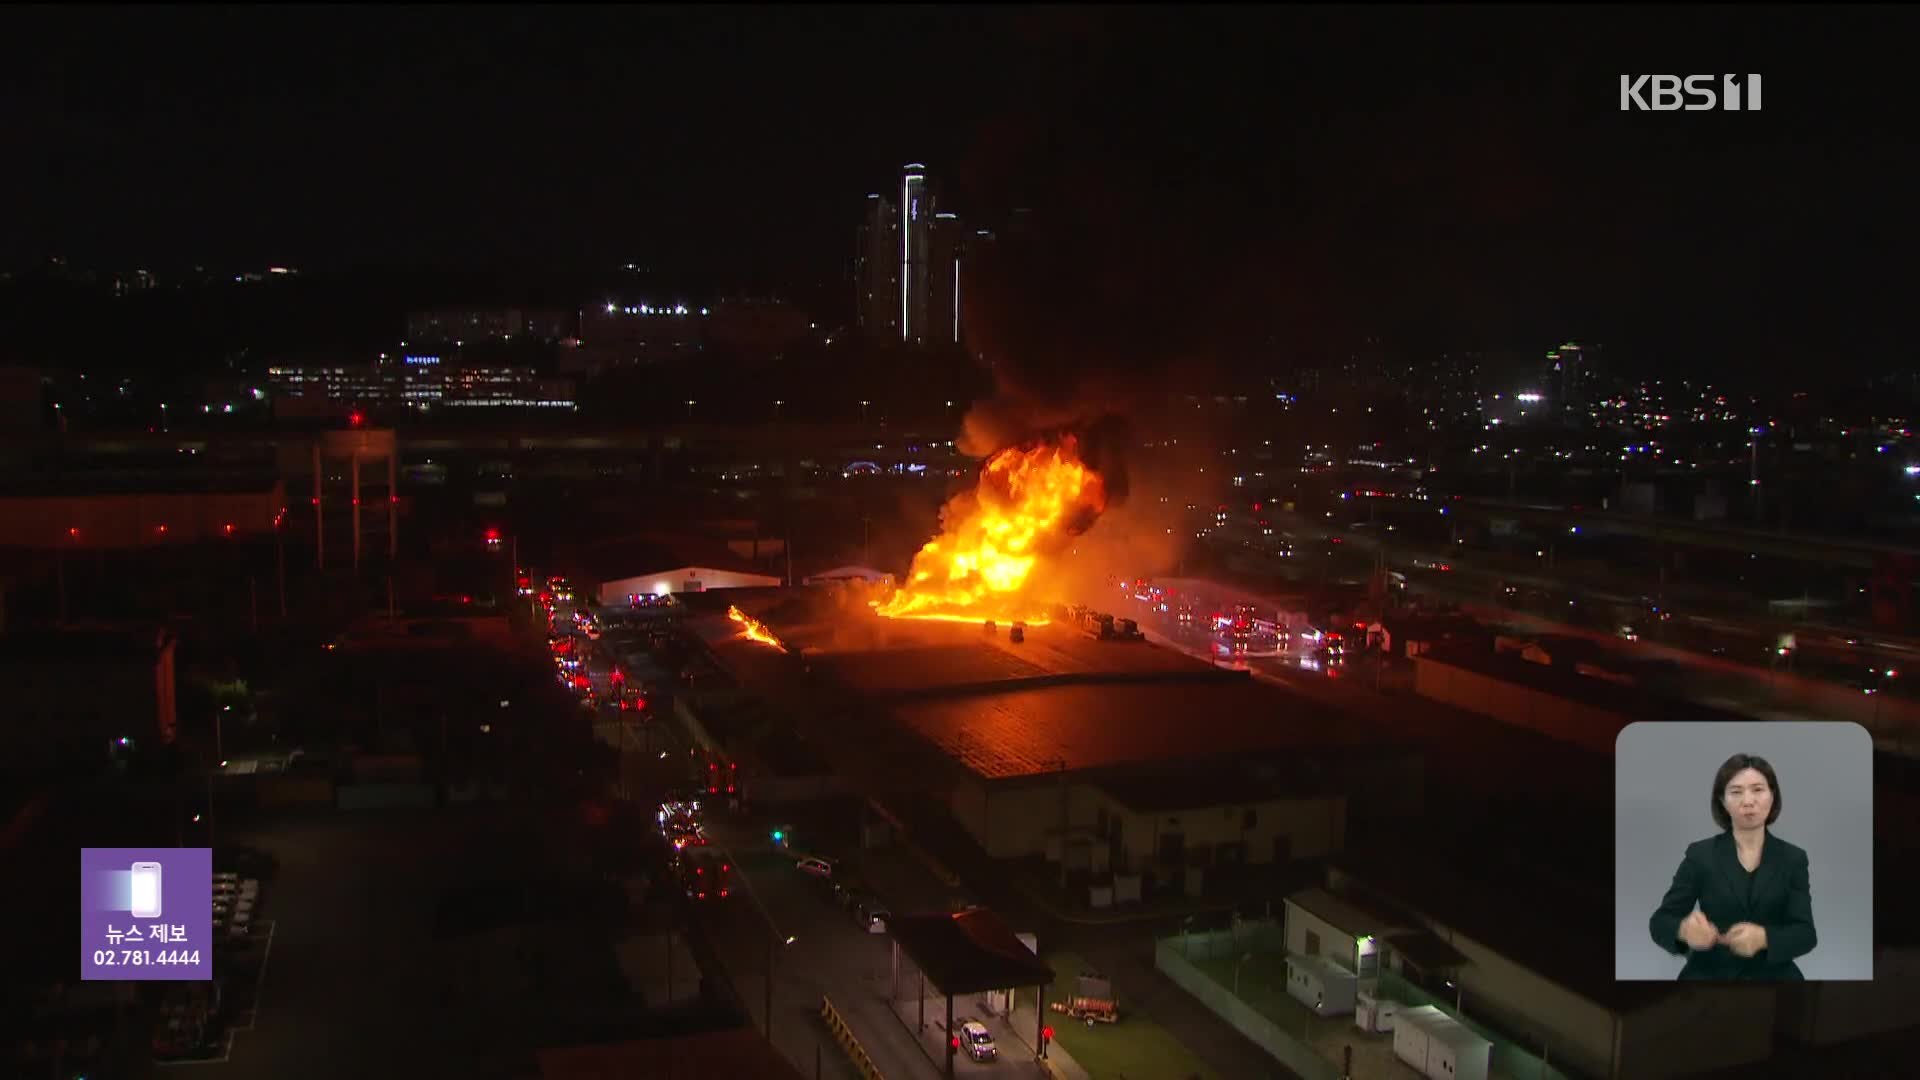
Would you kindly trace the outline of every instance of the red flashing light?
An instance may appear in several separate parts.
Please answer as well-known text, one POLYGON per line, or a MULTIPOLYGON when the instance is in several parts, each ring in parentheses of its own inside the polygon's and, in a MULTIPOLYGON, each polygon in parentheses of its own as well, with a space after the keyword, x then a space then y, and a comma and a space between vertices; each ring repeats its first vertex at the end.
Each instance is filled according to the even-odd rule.
POLYGON ((320 498, 317 496, 313 496, 310 501, 312 505, 316 507, 320 505, 320 498))
POLYGON ((723 898, 729 896, 729 890, 724 888, 719 891, 719 896, 723 898))
POLYGON ((164 535, 168 530, 168 525, 162 524, 157 526, 157 532, 164 535))
POLYGON ((485 539, 489 541, 497 541, 501 537, 498 529, 490 528, 485 531, 485 539))
POLYGON ((1054 1029, 1050 1026, 1044 1026, 1041 1033, 1043 1040, 1052 1040, 1054 1036, 1054 1029))
POLYGON ((464 604, 469 604, 473 601, 470 595, 462 595, 460 598, 460 602, 464 604))
POLYGON ((234 530, 233 524, 228 523, 223 526, 223 530, 226 535, 232 535, 234 530))
POLYGON ((357 496, 351 499, 352 505, 357 506, 360 504, 360 500, 357 496))
POLYGON ((950 1042, 952 1048, 956 1050, 960 1047, 960 1038, 957 1036, 952 1036, 950 1042))
POLYGON ((363 424, 365 418, 362 413, 356 411, 349 414, 348 418, 350 425, 358 427, 363 424))
POLYGON ((77 527, 69 527, 67 531, 70 538, 77 538, 79 534, 79 531, 77 527))
POLYGON ((721 868, 723 872, 724 871, 730 871, 730 864, 723 864, 721 868))
POLYGON ((397 495, 390 495, 389 500, 391 504, 397 504, 398 500, 397 495))

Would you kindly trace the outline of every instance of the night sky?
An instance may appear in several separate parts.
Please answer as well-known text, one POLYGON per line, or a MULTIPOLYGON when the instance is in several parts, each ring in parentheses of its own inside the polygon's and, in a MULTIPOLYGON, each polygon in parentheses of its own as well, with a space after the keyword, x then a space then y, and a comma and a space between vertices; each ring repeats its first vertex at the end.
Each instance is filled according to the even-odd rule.
POLYGON ((1100 323, 1105 345, 1165 355, 1198 340, 1332 346, 1364 332, 1410 341, 1501 346, 1576 335, 1685 365, 1853 362, 1898 345, 1896 318, 1911 290, 1914 81, 1902 56, 1920 21, 1901 9, 1826 6, 1788 11, 1717 8, 1155 9, 557 8, 8 10, 0 14, 0 195, 10 212, 0 257, 15 267, 56 254, 92 266, 429 264, 507 270, 641 263, 670 274, 838 288, 865 193, 892 188, 902 162, 925 161, 961 214, 994 225, 1014 206, 1034 208, 1036 251, 980 318, 1027 342, 1053 342, 1100 323), (1764 112, 1619 112, 1620 73, 1762 72, 1764 112))

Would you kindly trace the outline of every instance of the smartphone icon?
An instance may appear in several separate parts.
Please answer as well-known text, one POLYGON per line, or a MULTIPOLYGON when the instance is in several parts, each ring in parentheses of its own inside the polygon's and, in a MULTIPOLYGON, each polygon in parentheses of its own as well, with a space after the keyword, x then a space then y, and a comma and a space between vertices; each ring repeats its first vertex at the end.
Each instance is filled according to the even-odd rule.
POLYGON ((158 862, 135 862, 131 868, 131 914, 137 918, 159 918, 162 913, 162 867, 158 862))

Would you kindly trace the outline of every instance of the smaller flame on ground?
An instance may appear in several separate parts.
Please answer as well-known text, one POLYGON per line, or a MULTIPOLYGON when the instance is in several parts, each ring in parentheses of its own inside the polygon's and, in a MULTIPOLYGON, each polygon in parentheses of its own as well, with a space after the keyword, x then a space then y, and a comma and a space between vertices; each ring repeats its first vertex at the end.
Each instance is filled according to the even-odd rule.
POLYGON ((730 605, 728 613, 729 619, 742 625, 739 636, 785 651, 785 647, 761 622, 745 614, 736 606, 730 605))

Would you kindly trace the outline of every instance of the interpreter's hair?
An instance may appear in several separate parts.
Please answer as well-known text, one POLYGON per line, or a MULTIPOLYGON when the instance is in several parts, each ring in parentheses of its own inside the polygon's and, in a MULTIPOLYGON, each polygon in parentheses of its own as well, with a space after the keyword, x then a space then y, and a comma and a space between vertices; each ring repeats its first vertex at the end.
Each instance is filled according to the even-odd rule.
POLYGON ((1766 820, 1766 825, 1772 825, 1779 817, 1782 807, 1782 799, 1779 782, 1773 766, 1764 758, 1738 752, 1728 759, 1716 772, 1711 801, 1711 812, 1716 823, 1724 830, 1732 829, 1732 821, 1724 805, 1726 787, 1734 776, 1745 769, 1754 769, 1764 777, 1772 795, 1771 809, 1766 820))

